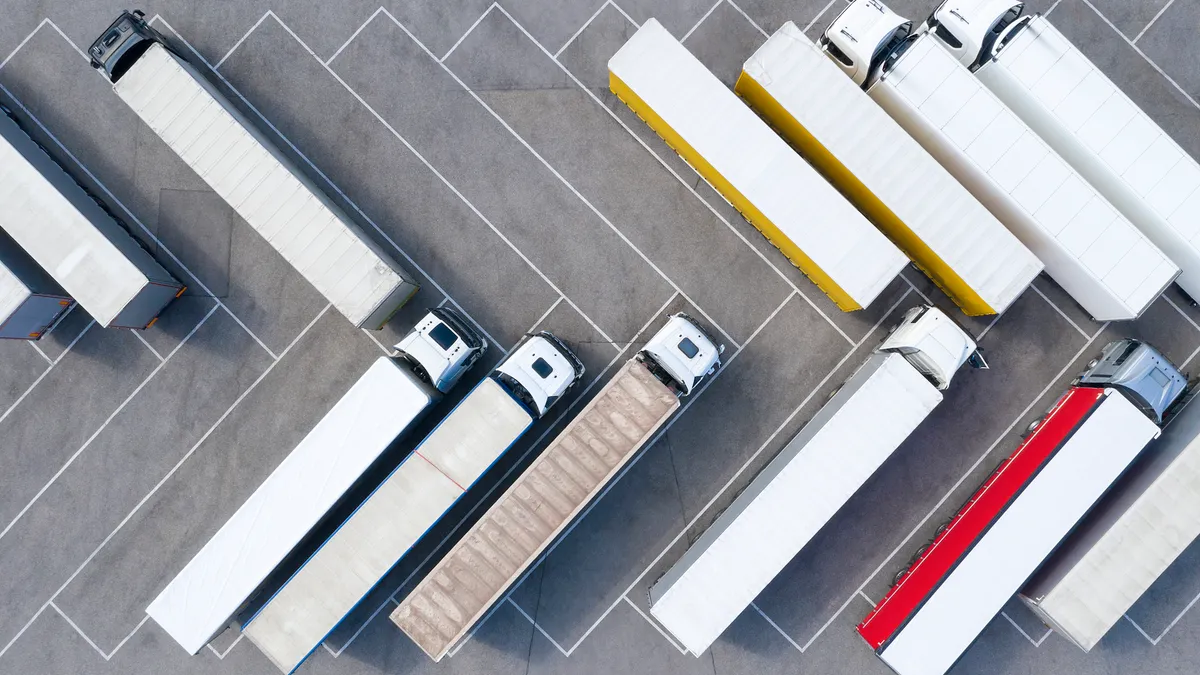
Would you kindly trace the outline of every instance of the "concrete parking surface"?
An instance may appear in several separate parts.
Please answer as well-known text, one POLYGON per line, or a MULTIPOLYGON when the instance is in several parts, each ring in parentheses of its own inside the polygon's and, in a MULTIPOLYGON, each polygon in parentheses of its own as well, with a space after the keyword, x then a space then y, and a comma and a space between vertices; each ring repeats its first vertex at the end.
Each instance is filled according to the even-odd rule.
MULTIPOLYGON (((148 332, 101 329, 78 307, 39 344, 0 343, 0 673, 18 675, 207 673, 269 674, 277 671, 233 629, 190 657, 143 613, 148 603, 371 363, 429 307, 451 302, 489 334, 492 364, 529 331, 551 330, 574 345, 588 367, 588 385, 510 452, 301 668, 302 673, 888 673, 853 630, 899 569, 1018 442, 1018 432, 1050 405, 1071 378, 1109 340, 1128 335, 1148 339, 1186 369, 1200 350, 1200 312, 1174 287, 1136 322, 1097 324, 1045 275, 1000 318, 964 319, 984 346, 992 370, 959 373, 945 401, 705 655, 688 655, 648 617, 646 590, 862 361, 900 312, 925 300, 953 308, 922 274, 910 268, 868 310, 843 314, 607 90, 606 61, 645 19, 656 17, 729 86, 745 60, 780 23, 791 19, 815 37, 843 4, 838 0, 441 0, 264 1, 164 0, 141 7, 156 26, 209 68, 235 100, 424 282, 419 296, 378 334, 354 329, 152 133, 89 66, 82 51, 116 15, 121 3, 0 0, 0 100, 33 128, 49 151, 112 206, 160 261, 191 288, 148 332), (395 603, 559 427, 673 310, 701 318, 727 346, 725 366, 451 657, 435 665, 385 618, 395 603)), ((1011 602, 952 671, 956 673, 1195 673, 1200 652, 1200 546, 1190 548, 1089 655, 1051 632, 1018 602, 1011 602)), ((1200 158, 1200 0, 1033 0, 1028 9, 1043 12, 1192 155, 1200 158)), ((923 20, 934 0, 892 0, 895 11, 923 20)))

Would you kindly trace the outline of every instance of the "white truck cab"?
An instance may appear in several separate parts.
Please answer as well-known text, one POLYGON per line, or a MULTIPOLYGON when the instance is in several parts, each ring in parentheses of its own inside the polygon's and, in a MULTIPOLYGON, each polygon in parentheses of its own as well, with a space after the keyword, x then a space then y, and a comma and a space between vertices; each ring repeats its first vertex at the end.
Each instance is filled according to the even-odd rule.
POLYGON ((1023 11, 1025 3, 1011 0, 944 0, 927 20, 927 26, 962 64, 973 70, 990 60, 995 50, 1006 42, 1005 38, 1018 28, 1017 22, 1023 11))
POLYGON ((432 309, 395 347, 399 357, 404 358, 410 362, 415 372, 442 393, 448 392, 458 381, 485 353, 487 344, 478 331, 473 328, 453 309, 444 307, 432 309))
POLYGON ((832 22, 820 39, 820 45, 854 82, 865 89, 873 83, 885 59, 903 52, 902 46, 912 36, 912 22, 896 13, 877 0, 864 0, 859 2, 851 2, 832 22))
POLYGON ((725 346, 717 344, 689 315, 679 313, 670 317, 666 325, 649 340, 639 354, 639 358, 650 366, 655 375, 666 384, 673 387, 682 395, 690 394, 705 378, 715 372, 720 366, 720 358, 725 346))
POLYGON ((541 417, 583 376, 585 369, 581 361, 555 336, 546 331, 525 339, 495 370, 496 377, 527 405, 537 417, 541 417))
POLYGON ((972 367, 986 369, 987 365, 979 351, 974 340, 942 311, 932 306, 918 306, 906 312, 900 325, 896 327, 877 350, 881 352, 894 352, 903 355, 907 361, 940 390, 947 389, 954 374, 963 365, 969 363, 972 367))

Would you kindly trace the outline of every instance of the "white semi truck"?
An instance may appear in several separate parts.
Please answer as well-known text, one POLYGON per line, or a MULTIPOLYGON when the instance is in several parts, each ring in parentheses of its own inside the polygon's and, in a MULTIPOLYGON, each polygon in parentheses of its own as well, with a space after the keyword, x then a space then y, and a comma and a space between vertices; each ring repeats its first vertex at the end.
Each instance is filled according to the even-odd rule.
POLYGON ((841 73, 839 68, 793 22, 787 22, 746 61, 734 90, 888 236, 969 316, 1004 312, 1042 270, 1042 262, 869 96, 841 73))
POLYGON ((342 397, 149 605, 146 612, 177 642, 193 655, 225 629, 262 589, 267 579, 331 512, 395 442, 435 404, 485 352, 487 342, 458 314, 447 307, 431 310, 397 346, 395 355, 380 357, 342 397))
POLYGON ((663 576, 650 589, 650 613, 695 656, 701 656, 783 568, 847 502, 941 401, 954 373, 966 362, 985 367, 972 338, 938 309, 924 305, 907 311, 901 322, 864 363, 663 576))
POLYGON ((1125 217, 1027 125, 963 66, 933 34, 912 31, 912 22, 892 12, 878 0, 854 0, 828 27, 820 43, 832 59, 1044 262, 1047 273, 1096 320, 1126 320, 1138 317, 1179 274, 1179 267, 1125 217))
POLYGON ((1200 165, 1187 153, 1042 15, 1022 15, 1025 3, 1008 0, 946 0, 926 22, 931 31, 991 91, 1175 262, 1183 270, 1176 283, 1193 298, 1200 298, 1200 165))
POLYGON ((242 632, 285 674, 294 671, 412 548, 499 458, 581 378, 584 366, 560 340, 547 332, 528 338, 472 390, 353 513, 246 623, 242 632))
POLYGON ((1163 432, 1112 491, 1098 504, 1021 591, 1020 598, 1057 633, 1089 652, 1155 581, 1200 535, 1200 405, 1193 400, 1175 415, 1163 432))
POLYGON ((0 228, 0 339, 38 340, 75 304, 73 299, 0 228))
POLYGON ((89 48, 92 65, 112 80, 114 91, 157 135, 287 261, 358 328, 379 329, 420 289, 417 281, 359 227, 353 220, 191 64, 174 51, 163 36, 148 26, 140 12, 124 12, 89 48))
POLYGON ((845 312, 868 306, 908 264, 904 254, 758 117, 657 21, 649 18, 609 61, 610 88, 758 230, 845 312))
POLYGON ((144 329, 152 325, 162 310, 185 290, 131 235, 106 207, 83 187, 26 132, 7 108, 0 109, 0 227, 48 274, 67 296, 75 299, 99 324, 106 327, 144 329))
POLYGON ((680 314, 670 318, 665 326, 621 369, 400 604, 390 617, 433 661, 440 661, 471 629, 522 578, 538 558, 672 416, 680 406, 680 398, 692 392, 719 367, 722 348, 688 316, 680 314))

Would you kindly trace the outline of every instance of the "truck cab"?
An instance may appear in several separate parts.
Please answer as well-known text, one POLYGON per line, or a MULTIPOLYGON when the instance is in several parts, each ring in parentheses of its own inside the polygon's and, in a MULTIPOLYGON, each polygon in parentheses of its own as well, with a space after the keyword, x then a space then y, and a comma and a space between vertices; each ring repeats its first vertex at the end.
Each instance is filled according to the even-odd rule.
POLYGON ((689 316, 681 312, 670 317, 666 325, 649 340, 638 355, 639 359, 646 364, 659 380, 676 390, 679 395, 686 396, 696 389, 700 383, 719 368, 724 346, 720 345, 689 316))
POLYGON ((1161 426, 1182 403, 1189 388, 1187 377, 1182 373, 1159 351, 1145 342, 1133 339, 1124 339, 1107 344, 1099 356, 1091 361, 1075 383, 1079 386, 1090 387, 1113 388, 1121 392, 1155 423, 1161 426))
POLYGON ((146 22, 142 11, 138 10, 131 11, 125 10, 101 35, 88 49, 88 55, 92 67, 103 72, 114 85, 146 50, 156 42, 170 48, 163 36, 146 22))
POLYGON ((1020 21, 1025 3, 1011 0, 944 0, 930 16, 926 23, 928 28, 962 64, 973 71, 990 60, 994 54, 1030 17, 1024 17, 1025 21, 1020 21))
POLYGON ((585 371, 584 365, 560 339, 546 331, 526 338, 495 370, 493 376, 509 389, 511 393, 524 403, 536 417, 540 418, 581 379, 585 371))
POLYGON ((947 389, 954 374, 963 365, 968 363, 975 368, 987 369, 987 365, 979 352, 975 341, 943 312, 935 307, 926 305, 913 308, 906 312, 900 325, 893 330, 876 351, 899 353, 941 391, 947 389))
POLYGON ((485 353, 487 345, 481 334, 467 323, 458 312, 447 306, 430 310, 399 343, 395 344, 396 356, 409 362, 416 374, 442 393, 447 393, 459 380, 485 353))
POLYGON ((866 90, 887 70, 887 65, 899 57, 915 37, 912 33, 912 22, 895 13, 878 0, 853 0, 831 23, 819 41, 819 47, 857 84, 866 90))

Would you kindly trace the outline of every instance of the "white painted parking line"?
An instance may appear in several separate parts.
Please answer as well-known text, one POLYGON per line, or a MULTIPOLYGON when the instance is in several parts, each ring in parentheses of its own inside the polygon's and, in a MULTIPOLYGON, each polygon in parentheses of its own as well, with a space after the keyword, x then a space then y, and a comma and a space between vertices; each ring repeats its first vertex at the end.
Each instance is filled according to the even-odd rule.
POLYGON ((716 9, 719 6, 725 1, 723 0, 718 0, 684 35, 680 40, 681 43, 686 43, 687 39, 695 32, 716 9))
POLYGON ((1000 320, 1004 316, 1003 312, 996 315, 982 331, 975 337, 975 341, 978 342, 982 341, 987 334, 1000 320))
POLYGON ((1131 44, 1135 45, 1141 38, 1175 2, 1175 0, 1168 0, 1164 5, 1151 19, 1147 25, 1140 30, 1136 36, 1132 39, 1131 44))
POLYGON ((537 631, 544 637, 565 657, 569 655, 547 632, 538 625, 534 619, 530 616, 516 603, 509 598, 508 603, 518 611, 524 618, 528 620, 537 631))
POLYGON ((1175 302, 1168 296, 1164 294, 1162 298, 1176 310, 1184 319, 1188 323, 1200 333, 1200 326, 1175 302))
POLYGON ((40 498, 53 484, 73 463, 125 408, 136 396, 166 365, 174 355, 178 352, 218 309, 219 305, 214 305, 200 321, 182 340, 121 403, 107 418, 87 439, 83 444, 46 483, 36 494, 20 511, 0 533, 0 540, 16 525, 28 510, 34 506, 40 498))
POLYGON ((762 618, 781 636, 800 653, 804 653, 805 648, 796 643, 775 621, 759 608, 755 602, 751 602, 750 606, 762 618))
POLYGON ((240 643, 244 636, 244 633, 239 633, 235 639, 226 650, 222 653, 218 654, 218 658, 223 661, 233 649, 240 643))
POLYGON ((386 356, 391 356, 394 352, 394 350, 388 348, 373 334, 375 332, 361 327, 360 331, 373 341, 386 356))
POLYGON ((836 0, 830 0, 803 28, 802 32, 807 33, 810 28, 838 1, 836 0))
POLYGON ((636 21, 623 9, 613 0, 608 0, 610 6, 620 13, 626 20, 636 28, 640 28, 640 24, 636 21))
MULTIPOLYGON (((490 8, 489 6, 470 26, 458 39, 444 55, 437 60, 443 63, 457 48, 478 26, 487 15, 490 8)), ((353 40, 373 19, 376 14, 372 14, 372 16, 347 40, 346 44, 353 40)), ((326 63, 330 62, 337 56, 336 52, 326 63)), ((341 49, 337 51, 340 53, 341 49)))
POLYGON ((39 31, 49 20, 48 18, 44 18, 28 35, 24 37, 12 51, 2 60, 0 60, 0 69, 3 69, 9 62, 39 31))
POLYGON ((1039 646, 1052 631, 1048 629, 1046 633, 1038 640, 1033 639, 1030 635, 1009 616, 1006 611, 1001 611, 1000 615, 1028 641, 1032 645, 1036 648, 1039 646))
MULTIPOLYGON (((234 44, 212 67, 214 71, 218 70, 221 66, 266 19, 269 14, 265 14, 257 20, 234 44)), ((162 17, 154 17, 160 19, 162 17)), ((338 52, 342 51, 339 48, 338 52)))
POLYGON ((687 654, 688 650, 676 642, 676 640, 662 627, 653 619, 649 616, 635 603, 626 596, 622 596, 626 603, 672 645, 682 654, 687 654))
POLYGON ((34 341, 27 341, 28 344, 47 362, 49 366, 53 366, 54 360, 49 357, 34 341))
POLYGON ((744 17, 749 24, 753 27, 765 38, 769 38, 770 34, 760 26, 733 0, 727 0, 728 4, 736 11, 744 17))
MULTIPOLYGON (((493 7, 502 13, 567 76, 612 119, 616 122, 638 143, 667 171, 672 175, 723 224, 748 247, 796 293, 808 304, 852 346, 855 342, 777 266, 736 227, 735 227, 711 204, 696 191, 696 186, 701 178, 698 174, 695 182, 685 179, 606 105, 568 69, 537 41, 531 33, 501 6, 493 4, 493 7)), ((734 346, 738 346, 699 306, 689 298, 689 302, 701 312, 705 319, 714 325, 734 346)), ((622 10, 621 14, 635 26, 638 25, 622 10)), ((619 10, 619 6, 610 0, 610 5, 619 10)), ((671 282, 674 287, 682 293, 678 286, 671 282)), ((641 254, 639 249, 634 250, 641 254)))
POLYGON ((1197 594, 1164 629, 1157 638, 1153 639, 1153 644, 1157 645, 1182 618, 1193 608, 1200 599, 1200 594, 1197 594))
POLYGON ((859 594, 861 597, 873 607, 874 607, 878 604, 870 598, 864 591, 860 589, 859 594))
MULTIPOLYGON (((577 31, 571 35, 568 39, 553 55, 555 59, 572 44, 592 23, 603 11, 607 7, 611 4, 610 0, 605 0, 577 31)), ((486 11, 478 20, 482 20, 487 14, 486 11)), ((488 12, 492 9, 489 7, 488 12)))
POLYGON ((1200 352, 1200 345, 1180 364, 1179 368, 1181 371, 1185 370, 1188 365, 1200 352))
POLYGON ((1153 647, 1157 644, 1156 640, 1149 635, 1145 630, 1130 617, 1124 613, 1123 618, 1134 627, 1139 634, 1141 634, 1153 647))
POLYGON ((159 361, 160 363, 165 360, 161 354, 151 346, 141 334, 140 330, 132 329, 128 329, 159 361))
POLYGON ((76 336, 59 357, 51 363, 50 367, 43 371, 9 407, 0 416, 0 422, 3 422, 17 407, 36 387, 70 351, 75 345, 91 327, 94 323, 94 321, 88 324, 78 336, 76 336))
POLYGON ((1086 339, 1091 336, 1086 332, 1077 324, 1040 289, 1035 282, 1030 284, 1030 288, 1039 296, 1057 313, 1082 336, 1086 339))
POLYGON ((99 654, 104 661, 108 661, 110 657, 96 645, 94 641, 83 632, 73 620, 69 617, 56 605, 50 601, 49 606, 64 620, 75 630, 77 634, 99 654))

